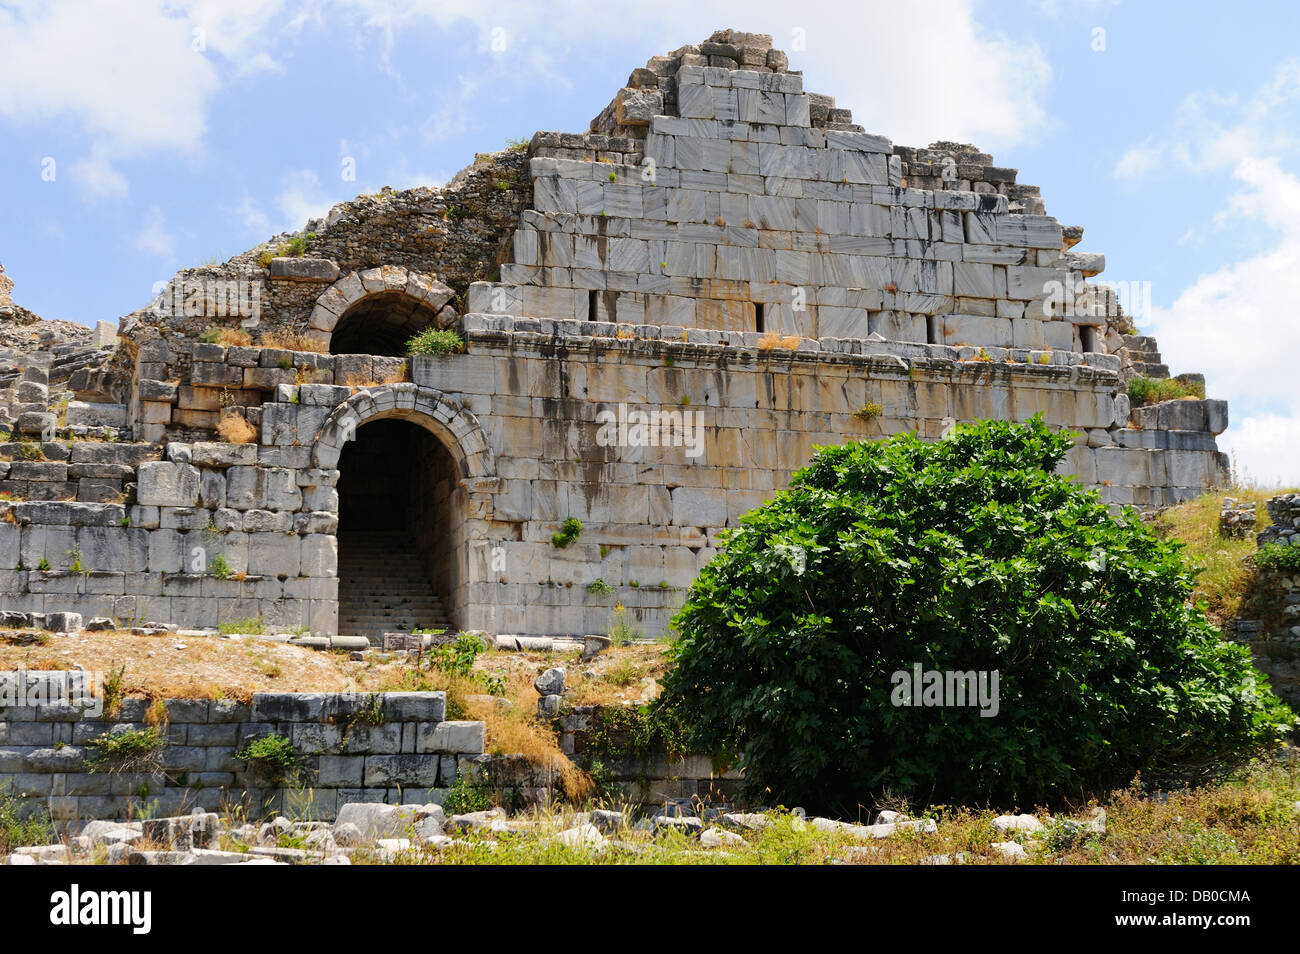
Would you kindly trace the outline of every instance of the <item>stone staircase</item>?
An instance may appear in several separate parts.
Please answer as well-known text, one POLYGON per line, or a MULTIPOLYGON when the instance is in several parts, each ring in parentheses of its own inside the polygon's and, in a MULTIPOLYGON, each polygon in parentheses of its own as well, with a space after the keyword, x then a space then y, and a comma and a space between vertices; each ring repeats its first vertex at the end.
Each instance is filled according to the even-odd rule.
POLYGON ((1164 379, 1170 377, 1168 366, 1164 364, 1154 338, 1147 336, 1123 335, 1124 346, 1120 353, 1121 358, 1129 377, 1139 374, 1149 378, 1164 379))
POLYGON ((410 632, 415 628, 443 629, 449 632, 455 630, 427 576, 423 562, 417 554, 409 534, 389 531, 350 530, 339 532, 339 634, 365 636, 374 644, 380 643, 384 632, 410 632))

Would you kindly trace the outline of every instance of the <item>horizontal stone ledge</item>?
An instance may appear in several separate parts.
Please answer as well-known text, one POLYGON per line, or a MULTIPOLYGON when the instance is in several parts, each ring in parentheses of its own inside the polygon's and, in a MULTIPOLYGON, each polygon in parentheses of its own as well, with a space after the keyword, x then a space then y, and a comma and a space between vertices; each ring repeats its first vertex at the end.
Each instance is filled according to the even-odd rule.
POLYGON ((283 280, 307 282, 330 283, 336 280, 340 273, 339 265, 327 259, 302 257, 274 257, 270 263, 270 277, 275 280, 283 280))
MULTIPOLYGON (((844 365, 869 371, 894 371, 906 377, 910 368, 950 372, 994 367, 1012 377, 1068 377, 1072 371, 1088 374, 1103 387, 1113 387, 1119 376, 1104 360, 1085 360, 1085 354, 1064 351, 1040 352, 1054 356, 1048 365, 1027 359, 1038 353, 1032 349, 984 347, 991 359, 960 359, 957 347, 904 342, 878 342, 867 339, 835 339, 837 351, 819 347, 824 339, 799 339, 818 348, 764 348, 662 339, 622 338, 601 335, 559 336, 567 355, 600 354, 611 351, 625 352, 628 357, 653 361, 668 355, 676 361, 693 360, 714 365, 723 359, 735 370, 761 370, 765 364, 779 363, 815 367, 819 365, 844 365), (839 350, 841 341, 861 346, 862 352, 839 350)), ((467 339, 479 346, 474 353, 495 358, 533 357, 551 359, 554 337, 522 331, 467 331, 467 339)), ((436 381, 442 362, 457 359, 418 356, 412 360, 412 376, 418 380, 436 381)))

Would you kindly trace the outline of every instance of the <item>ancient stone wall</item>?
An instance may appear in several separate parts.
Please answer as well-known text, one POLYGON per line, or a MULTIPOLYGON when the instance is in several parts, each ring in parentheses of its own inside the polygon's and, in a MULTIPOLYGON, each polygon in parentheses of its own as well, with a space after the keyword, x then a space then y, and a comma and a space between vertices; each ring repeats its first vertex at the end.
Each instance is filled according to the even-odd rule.
POLYGON ((340 493, 370 494, 358 513, 403 514, 416 551, 454 626, 500 633, 578 635, 605 630, 617 601, 649 635, 659 634, 725 529, 785 485, 815 446, 913 431, 937 440, 954 422, 1033 416, 1080 434, 1065 468, 1115 505, 1167 506, 1222 483, 1227 469, 1213 438, 1228 425, 1224 401, 1190 399, 1131 409, 1125 387, 1132 375, 1169 376, 1152 339, 1135 335, 1112 291, 1092 282, 1105 260, 1070 250, 1083 233, 1046 215, 1040 194, 973 146, 945 142, 915 150, 866 132, 828 98, 809 93, 767 37, 726 32, 646 64, 584 134, 538 133, 528 150, 485 155, 444 190, 387 191, 339 206, 283 250, 273 241, 223 265, 182 272, 150 310, 128 317, 112 362, 68 378, 73 400, 61 421, 42 366, 12 374, 14 437, 0 451, 0 592, 7 607, 208 626, 246 616, 331 634, 339 627, 340 493), (388 475, 362 474, 343 455, 370 422, 396 419, 431 434, 399 448, 388 475), (406 336, 425 328, 458 331, 465 353, 399 357, 406 336), (567 546, 552 541, 567 519, 583 526, 567 546))
MULTIPOLYGON (((1231 635, 1251 648, 1256 667, 1269 678, 1275 692, 1293 706, 1300 705, 1300 571, 1281 568, 1260 568, 1238 618, 1231 620, 1228 629, 1231 635)), ((1267 500, 1267 510, 1271 523, 1256 536, 1259 545, 1300 546, 1300 494, 1282 494, 1267 500)))
POLYGON ((208 699, 167 699, 156 705, 143 698, 124 698, 117 713, 103 714, 104 700, 89 683, 70 683, 65 672, 0 672, 0 701, 6 702, 0 727, 0 789, 22 798, 44 800, 55 819, 107 819, 221 810, 245 805, 255 817, 284 812, 290 799, 309 799, 311 816, 330 820, 348 802, 442 803, 461 767, 483 753, 486 739, 484 723, 446 720, 446 693, 255 693, 250 704, 208 699), (155 725, 164 741, 143 768, 96 760, 95 739, 148 729, 155 725), (251 741, 272 735, 288 738, 300 760, 289 783, 235 756, 251 741))

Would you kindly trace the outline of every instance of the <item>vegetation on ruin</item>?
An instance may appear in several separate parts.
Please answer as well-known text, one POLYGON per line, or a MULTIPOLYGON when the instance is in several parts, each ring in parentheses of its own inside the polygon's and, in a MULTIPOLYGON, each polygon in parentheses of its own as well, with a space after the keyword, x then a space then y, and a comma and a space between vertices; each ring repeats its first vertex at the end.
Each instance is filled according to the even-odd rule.
POLYGON ((218 630, 223 635, 241 634, 248 635, 261 635, 266 633, 265 621, 260 617, 246 617, 219 623, 218 630))
POLYGON ((1205 399, 1204 383, 1196 380, 1184 382, 1175 378, 1155 379, 1139 375, 1130 380, 1127 391, 1132 406, 1138 407, 1170 400, 1185 398, 1205 399))
POLYGON ((1159 535, 1177 540, 1185 546, 1184 555, 1197 572, 1189 601, 1202 604, 1210 618, 1221 625, 1234 616, 1252 596, 1256 583, 1255 568, 1259 566, 1254 533, 1238 537, 1224 536, 1220 530, 1219 514, 1224 496, 1231 496, 1241 504, 1254 503, 1259 522, 1256 529, 1261 531, 1268 521, 1266 505, 1267 498, 1289 491, 1237 485, 1225 490, 1208 493, 1186 503, 1163 510, 1152 519, 1152 526, 1159 535))
POLYGON ((217 427, 218 434, 222 440, 231 443, 253 443, 258 438, 258 430, 240 413, 233 411, 223 412, 217 427))
POLYGON ((1028 423, 989 422, 961 429, 932 444, 911 435, 820 450, 783 493, 748 515, 697 579, 675 624, 681 633, 660 701, 689 729, 692 750, 720 753, 742 764, 749 793, 850 814, 863 799, 887 790, 929 800, 1010 804, 1078 799, 1127 784, 1138 772, 1165 785, 1209 780, 1276 746, 1296 720, 1253 668, 1246 648, 1222 641, 1202 610, 1187 604, 1196 579, 1178 543, 1163 541, 1131 511, 1114 517, 1095 493, 1054 472, 1072 443, 1036 418, 1028 423), (895 706, 893 673, 911 673, 915 663, 927 670, 999 673, 999 713, 984 718, 978 706, 895 706))
POLYGON ((582 530, 582 522, 576 518, 569 517, 562 524, 560 530, 553 534, 551 540, 553 546, 559 549, 564 549, 579 538, 582 530))
POLYGON ((104 771, 129 774, 153 772, 159 768, 159 757, 167 742, 157 725, 147 725, 142 728, 104 734, 90 741, 87 746, 91 751, 86 760, 90 772, 104 771))
POLYGON ((250 741, 235 753, 234 757, 245 764, 250 770, 270 784, 282 784, 293 780, 303 757, 288 737, 275 733, 271 733, 250 741))
POLYGON ((0 789, 0 855, 5 855, 20 847, 51 844, 54 840, 54 830, 50 820, 44 799, 27 799, 14 795, 10 788, 0 789))
POLYGON ((203 343, 219 344, 225 346, 251 346, 252 340, 248 332, 241 329, 221 328, 213 328, 203 332, 198 336, 198 340, 203 343))
POLYGON ((454 330, 429 327, 410 338, 407 343, 407 353, 412 356, 419 355, 444 355, 464 352, 464 340, 454 330))
POLYGON ((1276 571, 1300 571, 1300 546, 1295 546, 1274 542, 1260 547, 1255 556, 1254 562, 1258 569, 1276 571))

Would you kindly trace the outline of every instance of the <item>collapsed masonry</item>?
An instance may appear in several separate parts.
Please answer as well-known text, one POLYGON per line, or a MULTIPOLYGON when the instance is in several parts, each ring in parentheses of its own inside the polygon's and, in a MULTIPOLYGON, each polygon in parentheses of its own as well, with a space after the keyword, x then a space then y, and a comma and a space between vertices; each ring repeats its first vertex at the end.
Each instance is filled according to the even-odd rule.
POLYGON ((900 148, 860 127, 828 98, 809 93, 767 36, 726 32, 648 62, 583 134, 536 133, 528 148, 481 156, 444 189, 387 190, 335 207, 326 218, 220 265, 181 271, 150 308, 123 319, 119 346, 67 376, 69 404, 50 407, 60 358, 26 354, 0 396, 15 433, 0 449, 0 588, 6 608, 202 625, 260 616, 271 626, 366 634, 437 624, 502 633, 573 635, 605 631, 617 603, 649 634, 660 633, 723 531, 785 484, 815 446, 914 430, 936 439, 952 421, 1033 416, 1080 433, 1067 469, 1115 504, 1163 506, 1198 494, 1225 476, 1214 437, 1227 426, 1224 401, 1185 400, 1132 409, 1124 387, 1133 374, 1168 377, 1152 339, 1136 336, 1112 289, 1092 282, 1104 258, 1071 251, 1083 232, 1045 215, 1040 193, 971 145, 900 148), (458 330, 465 352, 403 358, 406 339, 426 328, 458 330))

